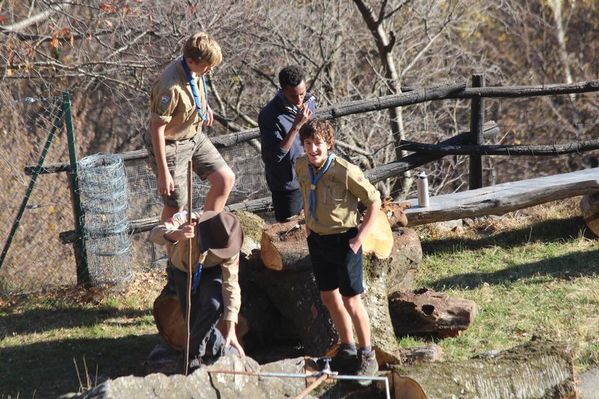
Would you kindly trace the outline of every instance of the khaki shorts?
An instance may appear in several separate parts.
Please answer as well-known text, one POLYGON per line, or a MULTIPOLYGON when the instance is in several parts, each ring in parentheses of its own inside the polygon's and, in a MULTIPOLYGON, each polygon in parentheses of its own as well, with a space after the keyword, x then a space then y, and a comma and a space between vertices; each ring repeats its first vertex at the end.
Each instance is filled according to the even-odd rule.
MULTIPOLYGON (((204 181, 209 175, 225 166, 226 163, 218 151, 205 134, 200 132, 195 135, 192 139, 177 141, 171 141, 167 140, 165 144, 167 165, 170 173, 173 178, 175 186, 175 190, 168 196, 162 194, 162 198, 165 205, 176 208, 181 209, 186 206, 187 200, 187 163, 191 159, 194 172, 204 181)), ((148 159, 153 171, 157 176, 157 164, 154 156, 153 147, 148 132, 144 136, 144 143, 148 152, 148 159)))

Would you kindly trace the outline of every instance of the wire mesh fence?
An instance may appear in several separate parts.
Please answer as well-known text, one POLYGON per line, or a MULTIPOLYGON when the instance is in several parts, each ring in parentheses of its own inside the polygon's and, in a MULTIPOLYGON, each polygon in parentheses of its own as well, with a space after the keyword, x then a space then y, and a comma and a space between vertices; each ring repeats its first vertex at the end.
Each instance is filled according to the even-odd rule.
POLYGON ((8 90, 0 90, 0 107, 3 122, 0 134, 0 142, 3 149, 0 153, 0 210, 2 214, 0 221, 0 242, 7 250, 0 269, 0 293, 35 291, 58 285, 72 284, 76 282, 75 263, 71 247, 62 245, 59 239, 59 232, 73 227, 73 218, 66 173, 46 174, 28 177, 24 172, 25 166, 36 165, 53 131, 57 135, 47 149, 44 165, 68 161, 68 153, 60 115, 62 98, 58 97, 41 98, 33 97, 18 98, 10 95, 8 90), (20 226, 14 233, 10 247, 5 246, 14 225, 17 220, 20 226), (38 178, 29 195, 27 205, 23 202, 33 178, 38 178), (19 218, 19 211, 22 207, 24 212, 19 218))
POLYGON ((123 284, 131 279, 132 273, 130 258, 131 241, 129 229, 130 225, 127 213, 128 208, 127 183, 123 161, 120 156, 111 154, 96 154, 81 159, 78 163, 79 189, 84 216, 83 236, 90 280, 93 286, 123 284))

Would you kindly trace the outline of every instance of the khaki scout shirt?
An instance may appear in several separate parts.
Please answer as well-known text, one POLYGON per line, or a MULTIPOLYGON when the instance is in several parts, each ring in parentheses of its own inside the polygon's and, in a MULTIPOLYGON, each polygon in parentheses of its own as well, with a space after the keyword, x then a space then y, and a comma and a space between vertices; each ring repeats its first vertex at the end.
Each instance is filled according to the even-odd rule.
POLYGON ((359 222, 358 205, 358 199, 367 207, 380 199, 380 194, 376 189, 364 176, 361 170, 356 166, 343 159, 336 157, 328 170, 316 184, 316 207, 315 218, 311 217, 309 209, 309 198, 311 182, 308 168, 310 163, 305 155, 296 160, 296 171, 304 202, 304 210, 307 227, 312 231, 322 235, 342 233, 349 229, 357 226, 359 222))
MULTIPOLYGON (((150 99, 150 105, 151 119, 166 123, 165 132, 165 140, 177 141, 193 138, 201 129, 202 122, 197 112, 191 87, 187 81, 180 56, 167 66, 152 87, 150 99)), ((202 112, 206 114, 207 110, 206 97, 202 80, 198 75, 195 79, 200 99, 202 112)))
MULTIPOLYGON (((224 305, 224 320, 237 323, 241 302, 241 290, 238 282, 239 262, 239 253, 228 259, 219 258, 210 251, 200 252, 196 237, 192 240, 192 257, 194 264, 191 271, 195 271, 197 263, 201 263, 206 268, 222 265, 222 294, 224 305)), ((187 272, 187 262, 188 256, 189 240, 180 241, 173 244, 164 238, 164 234, 176 230, 187 221, 186 212, 178 212, 164 224, 154 227, 150 234, 150 240, 155 243, 161 245, 172 244, 171 251, 170 262, 173 266, 182 271, 187 272)), ((199 214, 194 213, 192 218, 199 218, 199 214)))

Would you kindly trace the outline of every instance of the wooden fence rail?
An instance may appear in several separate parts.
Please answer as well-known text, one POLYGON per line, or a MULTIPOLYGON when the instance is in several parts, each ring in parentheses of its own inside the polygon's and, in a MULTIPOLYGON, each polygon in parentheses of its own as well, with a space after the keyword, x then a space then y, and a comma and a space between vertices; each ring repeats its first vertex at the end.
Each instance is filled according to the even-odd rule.
MULTIPOLYGON (((524 155, 551 155, 582 152, 599 149, 599 140, 590 140, 573 143, 548 146, 520 145, 484 145, 484 140, 500 131, 494 122, 484 123, 484 105, 483 98, 520 98, 540 96, 595 92, 599 91, 599 80, 566 84, 559 84, 528 86, 492 87, 484 86, 484 75, 475 75, 472 79, 472 87, 468 87, 464 82, 425 88, 415 88, 403 93, 371 99, 353 101, 322 108, 316 112, 316 116, 323 119, 333 119, 354 114, 364 113, 432 101, 452 99, 472 99, 470 132, 459 134, 438 144, 427 144, 408 141, 401 141, 401 148, 415 153, 396 161, 377 167, 365 172, 367 178, 374 183, 384 180, 451 154, 475 156, 477 161, 471 163, 470 176, 477 176, 469 182, 471 187, 479 187, 482 183, 482 163, 478 160, 485 155, 501 155, 505 156, 524 155)), ((259 137, 259 129, 250 129, 210 138, 217 148, 227 148, 259 137)), ((260 198, 226 206, 230 210, 242 209, 254 212, 264 211, 271 206, 270 198, 260 198)), ((52 164, 41 169, 35 166, 26 166, 25 174, 40 173, 56 173, 70 170, 69 164, 52 164)), ((150 230, 158 221, 158 217, 131 221, 131 232, 135 233, 150 230)), ((143 159, 147 157, 147 150, 136 150, 121 154, 124 161, 143 159)), ((74 231, 68 231, 59 234, 63 243, 75 242, 78 236, 74 231)))
MULTIPOLYGON (((567 84, 560 84, 529 86, 495 87, 469 88, 463 83, 426 88, 413 89, 409 92, 380 97, 374 99, 358 100, 319 109, 316 113, 317 117, 325 119, 333 119, 354 114, 372 112, 400 106, 413 105, 429 101, 452 99, 468 99, 484 97, 495 98, 512 98, 594 92, 599 91, 599 80, 567 84)), ((217 148, 225 148, 237 145, 259 137, 259 129, 251 129, 209 138, 217 148)), ((144 149, 121 153, 124 161, 142 159, 147 158, 147 151, 144 149)), ((70 166, 66 163, 58 163, 46 166, 38 172, 43 173, 52 173, 68 171, 70 166)), ((423 147, 414 151, 442 153, 438 148, 430 147, 423 147)), ((34 173, 36 166, 26 166, 25 174, 30 175, 34 173)), ((512 155, 507 153, 488 155, 512 155)), ((409 142, 405 145, 418 144, 409 142)), ((482 151, 477 154, 486 155, 482 151)), ((520 146, 513 146, 514 150, 520 146)), ((411 150, 407 146, 405 150, 411 150)))

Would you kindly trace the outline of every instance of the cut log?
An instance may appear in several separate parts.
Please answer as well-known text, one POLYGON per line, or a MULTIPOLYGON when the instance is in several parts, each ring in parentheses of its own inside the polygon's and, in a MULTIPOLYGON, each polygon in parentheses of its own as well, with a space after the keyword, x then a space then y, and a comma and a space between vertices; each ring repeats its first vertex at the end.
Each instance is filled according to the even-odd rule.
POLYGON ((536 398, 557 399, 576 398, 575 384, 571 354, 563 344, 539 340, 538 339, 502 352, 494 356, 485 355, 462 361, 423 363, 412 366, 404 365, 396 366, 394 372, 403 377, 408 377, 416 381, 422 387, 428 398, 449 398, 453 397, 468 399, 480 398, 493 399, 510 398, 529 399, 536 398))
POLYGON ((390 256, 393 246, 393 235, 389 221, 385 212, 379 212, 376 217, 375 221, 368 235, 363 243, 363 254, 372 254, 380 259, 384 259, 390 256))
MULTIPOLYGON (((409 291, 414 289, 413 284, 415 274, 422 259, 422 249, 419 237, 415 230, 408 228, 400 228, 393 232, 394 243, 391 255, 386 260, 379 259, 371 265, 373 269, 384 269, 386 274, 386 291, 388 296, 397 291, 409 291)), ((369 258, 365 257, 365 263, 369 263, 369 258)))
POLYGON ((450 337, 458 335, 472 324, 477 313, 477 307, 475 302, 464 299, 450 297, 444 294, 423 289, 412 292, 395 292, 389 298, 389 307, 394 328, 396 335, 432 335, 440 337, 450 337))
POLYGON ((594 193, 583 196, 580 203, 581 212, 587 226, 595 235, 599 237, 599 191, 594 193))
POLYGON ((305 230, 305 224, 303 220, 298 219, 287 222, 266 225, 262 233, 260 257, 264 265, 269 269, 279 271, 284 270, 307 270, 311 268, 307 246, 305 230))

